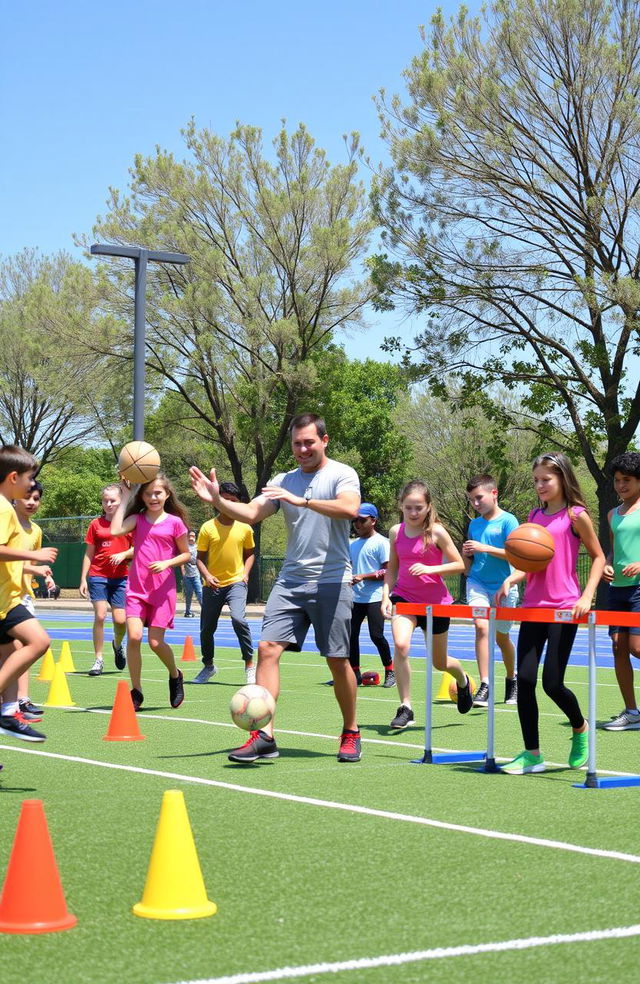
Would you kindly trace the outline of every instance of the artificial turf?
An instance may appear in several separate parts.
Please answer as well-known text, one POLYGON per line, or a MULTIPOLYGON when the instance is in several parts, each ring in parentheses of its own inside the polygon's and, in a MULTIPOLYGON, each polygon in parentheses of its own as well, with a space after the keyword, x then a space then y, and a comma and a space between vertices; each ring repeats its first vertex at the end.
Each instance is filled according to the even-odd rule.
MULTIPOLYGON (((396 692, 373 688, 359 690, 359 717, 363 738, 363 760, 357 764, 336 763, 339 716, 322 659, 308 654, 285 654, 277 725, 280 759, 248 766, 232 765, 225 754, 246 737, 229 722, 228 700, 244 676, 237 651, 219 650, 219 673, 208 686, 187 686, 184 705, 169 709, 165 671, 149 652, 144 657, 145 710, 137 716, 145 741, 121 743, 103 742, 119 673, 87 678, 92 659, 88 642, 71 644, 77 672, 68 676, 74 710, 47 708, 42 726, 49 739, 41 746, 0 738, 0 874, 8 859, 22 800, 35 797, 43 801, 67 902, 79 925, 70 931, 36 936, 2 935, 2 953, 7 966, 34 966, 41 983, 165 984, 428 950, 630 926, 638 923, 637 861, 578 853, 542 844, 490 838, 491 831, 640 856, 637 815, 640 789, 581 790, 571 784, 585 777, 565 767, 570 734, 555 706, 540 693, 542 748, 550 770, 537 776, 487 775, 475 765, 412 765, 422 750, 424 663, 417 660, 413 683, 417 725, 395 735, 387 728, 398 704, 396 692), (167 788, 183 790, 208 894, 219 910, 212 918, 169 922, 137 918, 130 907, 141 899, 163 793, 167 788), (379 815, 338 808, 346 805, 390 814, 379 815), (423 818, 449 827, 414 823, 407 818, 423 818), (173 774, 152 776, 129 767, 173 774), (205 785, 190 778, 228 785, 205 785)), ((489 982, 497 979, 590 982, 636 979, 640 937, 412 961, 400 965, 308 973, 299 979, 375 984, 400 977, 404 984, 431 980, 489 982)), ((486 738, 486 711, 474 710, 463 719, 451 703, 434 707, 434 748, 481 749, 486 738)), ((640 767, 640 733, 598 733, 598 769, 633 773, 640 767)), ((515 708, 498 704, 496 718, 496 755, 507 758, 522 748, 515 708)), ((612 671, 599 672, 599 718, 607 718, 621 707, 612 671)), ((566 677, 587 707, 586 670, 571 666, 566 677)), ((48 685, 33 681, 32 696, 44 700, 48 685)), ((181 663, 186 680, 196 675, 199 663, 181 663)))

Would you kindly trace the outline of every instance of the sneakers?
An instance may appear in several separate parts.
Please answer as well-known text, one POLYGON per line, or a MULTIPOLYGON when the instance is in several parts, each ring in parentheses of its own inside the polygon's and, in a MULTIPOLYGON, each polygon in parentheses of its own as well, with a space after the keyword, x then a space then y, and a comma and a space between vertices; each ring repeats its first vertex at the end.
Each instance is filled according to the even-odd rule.
POLYGON ((623 711, 609 721, 602 724, 602 729, 613 731, 640 730, 640 714, 631 712, 623 708, 623 711))
POLYGON ((506 678, 505 681, 505 698, 504 700, 505 704, 509 704, 513 705, 517 704, 517 695, 518 691, 517 678, 510 679, 506 678))
POLYGON ((489 700, 489 685, 485 682, 481 682, 476 693, 473 698, 473 707, 484 707, 488 706, 489 700))
POLYGON ((246 684, 256 684, 256 667, 253 665, 249 666, 246 666, 245 670, 246 672, 246 684))
POLYGON ((19 710, 23 718, 28 721, 41 721, 44 713, 44 709, 40 709, 33 704, 28 697, 19 699, 19 710))
POLYGON ((469 677, 466 675, 466 683, 464 687, 457 686, 457 708, 460 714, 467 714, 473 706, 474 701, 471 694, 469 677))
POLYGON ((583 732, 577 733, 573 733, 571 741, 571 747, 568 762, 569 768, 576 769, 580 768, 586 764, 588 760, 588 729, 583 732))
POLYGON ((512 760, 500 766, 500 770, 505 773, 517 775, 543 772, 546 768, 542 755, 535 755, 525 750, 512 760))
POLYGON ((191 682, 195 684, 206 684, 217 672, 217 668, 212 663, 211 665, 205 664, 198 674, 191 682))
POLYGON ((44 734, 31 727, 29 723, 25 720, 20 712, 14 715, 0 715, 0 733, 23 740, 33 742, 43 742, 47 738, 44 734))
POLYGON ((96 658, 93 664, 88 673, 89 676, 97 676, 102 674, 103 670, 103 658, 96 658))
POLYGON ((178 677, 176 678, 169 677, 169 690, 170 704, 172 708, 176 708, 180 706, 184 699, 184 684, 182 671, 178 670, 178 677))
POLYGON ((390 728, 397 730, 402 730, 415 720, 413 710, 402 703, 399 707, 396 715, 390 724, 390 728))
POLYGON ((196 613, 192 612, 185 612, 184 615, 185 618, 195 618, 197 617, 196 613))
POLYGON ((117 646, 113 640, 112 643, 112 649, 113 647, 115 665, 118 670, 124 669, 126 665, 126 658, 122 644, 117 646))
POLYGON ((385 670, 385 678, 383 684, 383 688, 390 688, 396 686, 396 681, 395 674, 393 670, 385 670))
POLYGON ((340 746, 337 758, 338 762, 346 762, 359 761, 361 758, 361 739, 359 731, 344 731, 340 738, 340 746))
POLYGON ((131 697, 134 709, 135 712, 139 711, 144 699, 142 692, 134 688, 130 692, 131 697))
POLYGON ((244 763, 251 763, 259 759, 275 758, 279 757, 279 753, 275 740, 263 731, 259 730, 257 731, 252 731, 248 740, 240 747, 228 754, 228 759, 233 762, 244 763))

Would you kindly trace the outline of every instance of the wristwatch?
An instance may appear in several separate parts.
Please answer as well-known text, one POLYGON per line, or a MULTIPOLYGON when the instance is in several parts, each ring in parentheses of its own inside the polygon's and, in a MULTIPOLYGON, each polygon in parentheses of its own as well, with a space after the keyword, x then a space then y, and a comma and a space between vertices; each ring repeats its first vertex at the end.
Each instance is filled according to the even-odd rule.
POLYGON ((305 508, 308 508, 309 504, 310 499, 311 501, 312 495, 312 489, 310 485, 305 491, 303 497, 305 501, 305 508))

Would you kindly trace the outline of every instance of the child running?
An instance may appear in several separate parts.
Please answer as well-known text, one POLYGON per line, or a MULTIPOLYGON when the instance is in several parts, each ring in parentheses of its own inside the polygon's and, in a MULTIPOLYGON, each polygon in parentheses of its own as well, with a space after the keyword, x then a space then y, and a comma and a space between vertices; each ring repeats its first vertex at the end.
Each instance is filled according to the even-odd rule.
POLYGON ((111 536, 123 536, 133 532, 134 554, 126 590, 127 658, 132 685, 131 695, 135 711, 139 710, 144 700, 141 688, 141 647, 143 628, 147 627, 149 645, 169 671, 169 694, 171 707, 177 708, 184 699, 183 677, 176 665, 173 651, 164 639, 166 628, 172 628, 176 607, 177 593, 174 569, 190 560, 186 509, 178 499, 169 480, 161 471, 154 480, 136 488, 135 492, 123 482, 120 502, 111 523, 111 536))
POLYGON ((90 522, 85 539, 86 549, 82 565, 79 593, 83 598, 90 597, 94 611, 93 634, 94 662, 89 672, 89 676, 99 676, 103 673, 104 626, 108 609, 112 613, 114 637, 112 644, 116 669, 121 670, 127 665, 122 643, 126 630, 125 607, 125 590, 128 573, 128 562, 133 554, 130 536, 115 537, 110 533, 111 522, 121 500, 121 490, 119 485, 111 484, 102 489, 102 515, 90 522))
MULTIPOLYGON (((449 534, 439 521, 428 487, 420 480, 413 480, 404 487, 398 500, 404 521, 390 529, 390 549, 389 564, 384 578, 382 612, 386 618, 392 618, 395 675, 401 703, 390 727, 395 730, 402 730, 415 720, 410 695, 411 670, 409 660, 411 637, 416 626, 426 630, 426 616, 394 614, 394 605, 398 602, 433 604, 451 604, 452 598, 442 578, 446 574, 461 574, 464 569, 464 563, 449 534)), ((450 619, 446 617, 433 617, 433 664, 438 670, 450 672, 458 684, 457 706, 460 713, 467 713, 472 707, 469 679, 458 661, 447 654, 447 642, 450 619)))
MULTIPOLYGON (((503 596, 507 596, 512 586, 526 578, 526 586, 521 606, 571 610, 574 619, 589 611, 605 565, 604 555, 595 533, 579 484, 570 460, 563 453, 545 453, 533 461, 533 478, 540 505, 529 514, 528 521, 544 526, 554 538, 555 556, 544 570, 529 574, 515 571, 506 578, 496 597, 498 604, 503 596), (591 557, 591 568, 585 589, 581 593, 577 573, 577 557, 582 543, 591 557)), ((518 775, 545 771, 545 763, 540 750, 536 688, 538 667, 546 644, 546 652, 542 676, 543 689, 568 718, 573 730, 568 764, 570 768, 579 769, 588 760, 588 726, 574 694, 564 685, 564 678, 577 628, 576 624, 522 622, 517 645, 517 663, 518 683, 517 704, 525 750, 500 768, 505 772, 518 775)))

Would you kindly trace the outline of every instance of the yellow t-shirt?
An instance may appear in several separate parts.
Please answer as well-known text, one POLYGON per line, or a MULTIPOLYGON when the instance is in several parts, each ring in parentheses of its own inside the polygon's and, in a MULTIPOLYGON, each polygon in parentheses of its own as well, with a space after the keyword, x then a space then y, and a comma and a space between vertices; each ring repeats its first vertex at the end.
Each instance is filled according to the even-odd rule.
POLYGON ((206 566, 210 573, 214 575, 223 587, 239 582, 244 578, 244 551, 252 549, 255 545, 251 526, 237 521, 225 526, 216 518, 205 523, 200 529, 197 542, 197 552, 207 552, 206 566))
MULTIPOLYGON (((21 602, 24 591, 23 559, 15 561, 0 561, 0 620, 4 619, 9 611, 21 602)), ((24 532, 12 505, 4 496, 0 495, 0 545, 19 550, 24 548, 24 532)))
MULTIPOLYGON (((22 527, 23 537, 23 544, 26 550, 33 551, 41 549, 42 545, 42 529, 32 520, 29 532, 22 527)), ((27 594, 34 598, 36 598, 32 584, 32 575, 24 572, 24 586, 23 595, 27 594)))

